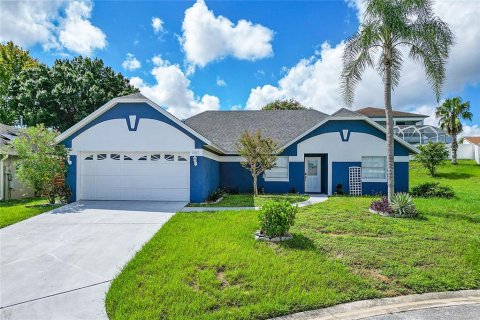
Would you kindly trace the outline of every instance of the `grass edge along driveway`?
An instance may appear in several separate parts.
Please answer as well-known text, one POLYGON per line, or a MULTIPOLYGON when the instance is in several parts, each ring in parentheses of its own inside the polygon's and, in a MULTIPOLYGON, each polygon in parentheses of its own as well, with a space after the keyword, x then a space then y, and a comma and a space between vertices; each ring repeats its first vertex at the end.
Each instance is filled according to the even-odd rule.
POLYGON ((396 219, 383 217, 369 213, 367 209, 373 197, 333 197, 324 203, 300 209, 296 225, 292 228, 293 240, 280 244, 260 243, 255 241, 252 235, 257 226, 257 213, 251 211, 204 213, 179 213, 168 222, 136 256, 113 282, 106 299, 107 311, 111 319, 140 319, 163 318, 188 319, 260 319, 357 300, 415 293, 480 288, 480 199, 475 199, 475 187, 480 185, 480 166, 474 167, 471 162, 463 162, 456 168, 448 165, 439 169, 439 177, 430 179, 416 163, 412 163, 411 184, 432 180, 451 185, 457 194, 457 199, 415 199, 421 215, 418 219, 396 219))
POLYGON ((46 205, 49 203, 45 199, 37 198, 28 198, 28 199, 0 201, 0 229, 5 227, 32 217, 37 215, 51 210, 59 206, 60 205, 46 205))

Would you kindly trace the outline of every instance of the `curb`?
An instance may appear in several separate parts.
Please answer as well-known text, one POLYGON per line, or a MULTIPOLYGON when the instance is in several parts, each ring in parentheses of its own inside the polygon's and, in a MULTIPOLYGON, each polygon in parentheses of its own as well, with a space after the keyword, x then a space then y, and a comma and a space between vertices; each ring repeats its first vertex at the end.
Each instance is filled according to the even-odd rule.
POLYGON ((473 304, 480 304, 480 290, 463 290, 459 291, 432 293, 410 295, 391 298, 385 298, 359 301, 341 304, 332 307, 297 313, 280 317, 274 318, 276 320, 356 320, 376 316, 415 310, 473 304))

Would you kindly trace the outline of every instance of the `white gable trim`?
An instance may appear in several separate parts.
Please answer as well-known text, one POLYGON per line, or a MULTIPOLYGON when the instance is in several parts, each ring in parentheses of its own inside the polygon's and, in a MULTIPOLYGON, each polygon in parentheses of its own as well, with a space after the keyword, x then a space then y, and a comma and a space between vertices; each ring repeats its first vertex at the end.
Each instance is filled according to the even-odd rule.
POLYGON ((188 132, 200 139, 204 141, 208 144, 219 150, 223 150, 215 145, 209 140, 198 133, 186 125, 181 121, 177 118, 171 114, 149 99, 147 98, 138 98, 134 99, 121 97, 117 97, 109 101, 79 122, 64 132, 56 138, 56 142, 59 143, 63 141, 82 128, 109 110, 115 106, 119 103, 146 103, 188 132))
MULTIPOLYGON (((303 133, 280 148, 283 150, 302 138, 321 126, 327 122, 331 120, 362 120, 368 123, 381 131, 386 134, 386 128, 377 123, 369 118, 365 116, 346 117, 342 117, 330 116, 325 119, 319 123, 303 133)), ((420 152, 417 148, 396 136, 394 134, 394 140, 398 142, 404 146, 408 149, 415 153, 419 153, 420 152)))

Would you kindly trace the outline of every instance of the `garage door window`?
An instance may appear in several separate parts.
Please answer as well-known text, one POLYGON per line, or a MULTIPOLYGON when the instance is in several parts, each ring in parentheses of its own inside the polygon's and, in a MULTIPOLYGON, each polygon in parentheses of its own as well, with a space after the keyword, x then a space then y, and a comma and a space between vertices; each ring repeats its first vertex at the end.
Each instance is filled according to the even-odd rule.
POLYGON ((186 158, 182 156, 178 156, 178 161, 187 161, 187 159, 186 158))
POLYGON ((145 156, 142 156, 137 160, 142 161, 147 161, 147 155, 143 155, 145 156))
POLYGON ((97 160, 105 160, 107 156, 107 154, 98 154, 97 156, 97 160))
POLYGON ((152 155, 151 156, 151 161, 159 161, 161 159, 161 155, 159 154, 154 154, 152 155))
POLYGON ((120 154, 111 154, 110 157, 112 160, 116 160, 119 161, 120 159, 120 154))
POLYGON ((90 155, 86 157, 85 158, 84 160, 93 160, 93 155, 90 155))
POLYGON ((130 156, 124 155, 124 160, 131 161, 129 160, 133 160, 130 156))
POLYGON ((165 154, 165 160, 168 161, 174 161, 174 155, 170 154, 165 154))

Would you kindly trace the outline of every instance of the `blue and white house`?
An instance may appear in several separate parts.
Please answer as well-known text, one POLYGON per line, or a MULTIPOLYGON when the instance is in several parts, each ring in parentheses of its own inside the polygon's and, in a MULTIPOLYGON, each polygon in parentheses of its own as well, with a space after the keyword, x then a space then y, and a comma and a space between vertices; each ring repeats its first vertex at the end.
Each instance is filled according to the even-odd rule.
MULTIPOLYGON (((139 93, 113 99, 59 136, 58 141, 70 149, 67 181, 73 193, 72 200, 145 200, 202 202, 215 190, 220 187, 248 193, 252 190, 252 178, 249 172, 241 166, 242 158, 236 154, 236 144, 242 132, 261 130, 263 135, 272 137, 282 149, 275 167, 259 178, 259 187, 267 193, 285 193, 289 192, 334 194, 340 184, 345 193, 370 194, 385 193, 387 189, 386 176, 386 148, 384 127, 365 116, 343 108, 331 115, 314 110, 258 111, 207 111, 182 121, 176 118, 139 93)), ((397 137, 395 143, 395 191, 408 191, 409 155, 419 152, 416 148, 397 137)))

